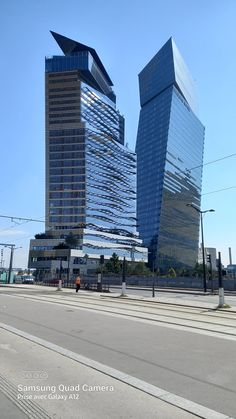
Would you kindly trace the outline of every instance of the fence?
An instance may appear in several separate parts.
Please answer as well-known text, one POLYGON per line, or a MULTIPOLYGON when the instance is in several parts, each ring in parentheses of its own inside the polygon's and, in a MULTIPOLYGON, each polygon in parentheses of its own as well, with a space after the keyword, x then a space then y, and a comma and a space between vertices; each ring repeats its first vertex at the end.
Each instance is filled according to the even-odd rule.
MULTIPOLYGON (((126 281, 127 286, 147 287, 151 287, 153 284, 153 279, 154 281, 155 287, 162 288, 191 289, 199 290, 203 290, 203 278, 198 277, 176 277, 174 278, 157 276, 153 277, 127 276, 126 281)), ((102 290, 105 292, 109 292, 110 287, 113 285, 117 286, 121 286, 122 282, 122 279, 120 275, 114 276, 108 275, 104 275, 102 281, 102 290)), ((98 280, 97 275, 84 275, 81 280, 81 288, 83 289, 97 291, 98 280)), ((223 280, 224 289, 228 291, 236 291, 236 279, 224 277, 223 280)), ((46 280, 35 283, 41 285, 54 286, 58 286, 58 279, 51 280, 46 280)), ((68 281, 64 279, 62 282, 62 287, 74 288, 74 277, 68 281)), ((213 281, 213 289, 216 290, 218 289, 218 280, 216 277, 213 281)), ((207 279, 207 289, 212 291, 212 281, 207 279)))
MULTIPOLYGON (((109 287, 110 285, 108 280, 106 279, 103 280, 101 289, 99 289, 98 285, 97 276, 92 276, 94 277, 85 277, 81 279, 81 289, 96 291, 109 292, 109 287)), ((35 284, 37 285, 41 285, 53 287, 58 287, 59 283, 59 279, 50 279, 52 280, 45 279, 47 280, 36 281, 35 284)), ((74 278, 73 278, 68 281, 64 279, 62 279, 62 287, 65 288, 75 288, 75 282, 74 278)))

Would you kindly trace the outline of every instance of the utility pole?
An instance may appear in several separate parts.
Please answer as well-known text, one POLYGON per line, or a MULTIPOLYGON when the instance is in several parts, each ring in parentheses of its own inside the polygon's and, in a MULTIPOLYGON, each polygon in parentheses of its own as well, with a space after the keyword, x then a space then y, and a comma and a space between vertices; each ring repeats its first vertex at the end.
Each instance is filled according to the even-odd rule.
POLYGON ((206 294, 207 290, 206 273, 205 256, 204 238, 203 229, 203 221, 202 212, 200 212, 200 221, 201 227, 202 249, 203 268, 203 285, 204 291, 206 294))
POLYGON ((3 249, 1 249, 1 260, 0 261, 1 267, 2 269, 4 264, 3 255, 3 249))
POLYGON ((97 286, 97 290, 98 292, 102 292, 103 275, 103 270, 104 262, 105 260, 104 255, 100 255, 100 261, 101 271, 98 275, 97 286))
POLYGON ((223 286, 222 269, 221 258, 221 254, 222 253, 218 252, 218 271, 219 289, 219 306, 217 307, 223 307, 224 305, 224 290, 223 286))
POLYGON ((207 262, 209 263, 210 267, 210 273, 211 285, 211 289, 213 295, 214 293, 214 287, 213 276, 212 261, 211 256, 209 253, 207 256, 207 262))
POLYGON ((68 257, 67 272, 67 287, 69 286, 70 272, 70 264, 71 254, 71 250, 72 249, 68 248, 68 257))
POLYGON ((203 214, 207 213, 208 212, 213 212, 216 210, 212 209, 211 209, 203 211, 194 205, 190 203, 187 203, 186 206, 191 207, 200 214, 200 219, 201 237, 202 256, 203 264, 203 285, 204 293, 208 292, 207 291, 206 271, 205 260, 205 252, 204 243, 203 224, 203 214))
POLYGON ((152 274, 153 278, 152 285, 152 296, 154 299, 155 295, 155 277, 154 262, 154 256, 153 254, 152 267, 152 274))
POLYGON ((8 281, 8 284, 10 284, 11 274, 12 270, 13 260, 14 246, 11 247, 10 259, 9 268, 8 279, 7 283, 8 281))

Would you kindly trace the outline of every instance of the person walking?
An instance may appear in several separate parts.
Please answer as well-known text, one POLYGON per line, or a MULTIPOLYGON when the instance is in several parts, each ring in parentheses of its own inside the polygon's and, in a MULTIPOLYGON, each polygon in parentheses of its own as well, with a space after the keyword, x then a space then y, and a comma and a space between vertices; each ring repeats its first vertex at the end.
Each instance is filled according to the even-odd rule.
POLYGON ((78 292, 80 288, 81 280, 80 276, 78 275, 75 280, 76 290, 76 292, 78 292))

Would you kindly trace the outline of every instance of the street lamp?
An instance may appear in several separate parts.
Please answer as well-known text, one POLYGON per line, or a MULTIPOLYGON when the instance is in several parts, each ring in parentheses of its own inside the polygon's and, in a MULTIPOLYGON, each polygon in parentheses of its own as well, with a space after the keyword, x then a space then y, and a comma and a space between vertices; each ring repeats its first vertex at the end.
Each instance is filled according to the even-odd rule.
POLYGON ((204 292, 208 291, 207 290, 206 276, 205 259, 205 252, 204 243, 203 224, 203 217, 202 215, 208 212, 215 212, 215 210, 213 209, 205 210, 203 211, 201 210, 197 207, 190 203, 189 203, 185 206, 191 207, 197 211, 200 215, 201 234, 202 248, 203 269, 203 282, 204 292))

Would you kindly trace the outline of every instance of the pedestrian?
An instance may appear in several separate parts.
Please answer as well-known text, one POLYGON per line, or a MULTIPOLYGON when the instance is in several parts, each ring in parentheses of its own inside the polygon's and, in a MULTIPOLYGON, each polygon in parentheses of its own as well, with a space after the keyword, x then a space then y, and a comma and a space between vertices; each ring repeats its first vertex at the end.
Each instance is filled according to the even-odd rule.
POLYGON ((81 280, 79 275, 78 275, 75 280, 76 290, 76 292, 78 292, 80 288, 81 280))

